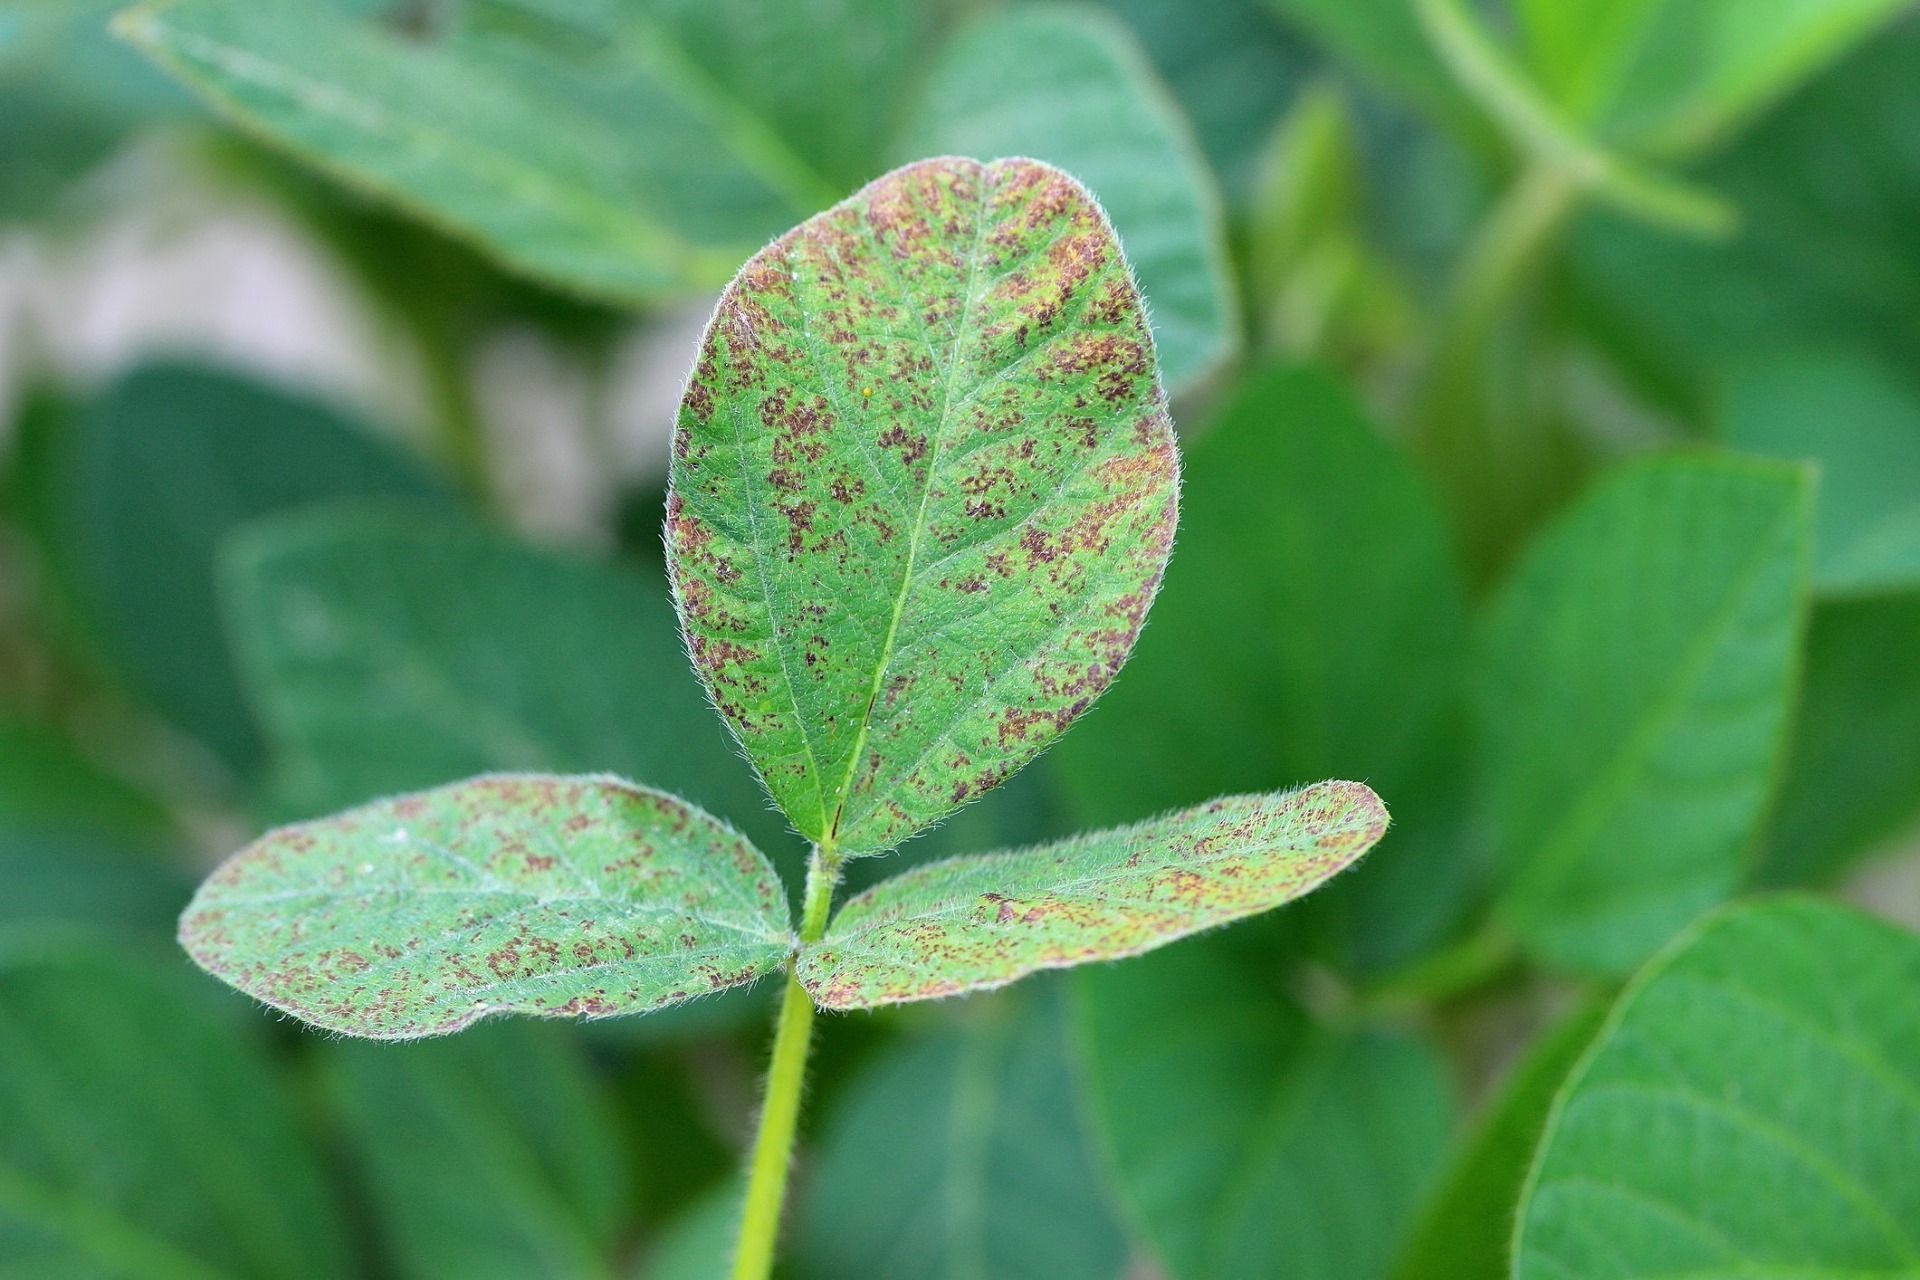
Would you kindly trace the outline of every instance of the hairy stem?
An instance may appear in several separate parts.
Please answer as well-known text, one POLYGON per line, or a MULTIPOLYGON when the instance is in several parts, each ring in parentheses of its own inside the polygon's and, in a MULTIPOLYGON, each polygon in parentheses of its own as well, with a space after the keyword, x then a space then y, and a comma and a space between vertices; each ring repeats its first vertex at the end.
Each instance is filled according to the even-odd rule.
MULTIPOLYGON (((733 1270, 734 1280, 765 1280, 771 1274, 805 1080, 815 1009, 790 960, 785 988, 779 1012, 763 1106, 751 1158, 748 1186, 733 1270)), ((824 934, 841 863, 830 846, 816 846, 809 866, 800 933, 801 944, 817 942, 824 934)))

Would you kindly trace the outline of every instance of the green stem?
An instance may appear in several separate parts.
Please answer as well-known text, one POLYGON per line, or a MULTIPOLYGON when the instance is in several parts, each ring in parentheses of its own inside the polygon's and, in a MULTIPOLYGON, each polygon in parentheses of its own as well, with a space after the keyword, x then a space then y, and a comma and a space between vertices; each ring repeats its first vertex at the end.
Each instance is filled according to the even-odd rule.
MULTIPOLYGON (((791 960, 779 1013, 762 1111, 751 1158, 748 1186, 733 1270, 733 1280, 766 1280, 772 1273, 783 1202, 797 1129, 815 1010, 791 960)), ((801 945, 818 941, 824 934, 841 863, 830 846, 816 846, 809 866, 800 933, 801 945)))

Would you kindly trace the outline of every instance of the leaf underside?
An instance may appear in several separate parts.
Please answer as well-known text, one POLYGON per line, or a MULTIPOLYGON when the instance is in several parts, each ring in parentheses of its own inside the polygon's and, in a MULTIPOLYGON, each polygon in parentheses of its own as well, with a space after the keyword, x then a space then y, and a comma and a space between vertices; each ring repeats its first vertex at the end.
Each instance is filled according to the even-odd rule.
POLYGON ((1056 737, 1107 686, 1130 651, 1164 569, 1176 520, 1177 454, 1141 300, 1111 228, 1090 195, 1067 175, 1035 161, 942 159, 905 166, 782 237, 749 261, 719 303, 679 410, 667 534, 681 617, 696 667, 775 798, 804 836, 849 854, 881 852, 998 784, 1056 737))
POLYGON ((1378 798, 1362 784, 1330 781, 1287 793, 1228 797, 1127 828, 1089 834, 1028 850, 955 859, 910 871, 851 899, 837 915, 823 942, 802 951, 797 974, 822 1008, 850 1009, 953 995, 1002 985, 1036 971, 1135 955, 1189 934, 1280 905, 1308 893, 1356 860, 1383 836, 1389 819, 1378 798))
POLYGON ((181 920, 181 942, 202 968, 252 996, 322 1028, 375 1038, 398 1039, 448 1033, 494 1012, 596 1017, 644 1011, 754 980, 777 967, 792 949, 783 889, 766 859, 729 828, 681 800, 609 777, 495 775, 363 806, 332 818, 273 831, 229 860, 203 886, 181 920))

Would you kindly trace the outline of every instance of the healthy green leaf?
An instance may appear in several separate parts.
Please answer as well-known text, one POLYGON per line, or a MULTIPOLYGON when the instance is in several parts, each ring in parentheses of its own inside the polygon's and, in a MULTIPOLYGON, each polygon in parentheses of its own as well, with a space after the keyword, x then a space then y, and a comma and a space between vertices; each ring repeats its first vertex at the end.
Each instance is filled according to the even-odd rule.
POLYGON ((1344 934, 1366 968, 1408 959, 1444 934, 1462 898, 1463 861, 1448 844, 1449 813, 1462 784, 1450 766, 1448 720, 1458 712, 1466 664, 1466 595, 1441 512, 1429 487, 1379 434, 1340 384, 1321 372, 1275 369, 1253 377, 1189 451, 1183 480, 1185 523, 1164 591, 1125 679, 1050 759, 1081 822, 1105 824, 1224 793, 1263 790, 1323 777, 1367 777, 1391 800, 1399 819, 1394 856, 1374 860, 1332 888, 1353 918, 1344 934))
POLYGON ((1804 620, 1810 514, 1808 476, 1798 467, 1754 460, 1670 456, 1632 465, 1596 486, 1529 548, 1494 610, 1481 662, 1479 709, 1485 748, 1489 815, 1507 882, 1500 910, 1531 950, 1556 964, 1608 972, 1628 969, 1737 884, 1780 766, 1804 620))
POLYGON ((1490 1101, 1474 1132, 1460 1145, 1402 1247, 1391 1280, 1508 1280, 1515 1209, 1557 1092, 1600 1029, 1611 1002, 1589 998, 1537 1037, 1510 1071, 1497 1096, 1490 1101))
POLYGON ((1188 943, 1128 965, 1090 969, 1078 978, 1092 1108, 1124 1200, 1171 1280, 1371 1280, 1381 1274, 1445 1147, 1454 1116, 1442 1065, 1424 1045, 1409 1036, 1373 1031, 1337 1034, 1312 1026, 1297 1008, 1269 993, 1204 943, 1188 943))
POLYGON ((99 835, 155 840, 168 835, 171 824, 162 808, 152 797, 83 756, 65 737, 49 728, 29 721, 0 718, 0 827, 80 828, 99 835))
POLYGON ((1077 1107, 1061 999, 1045 988, 1011 993, 985 1007, 969 1006, 959 1023, 929 1028, 894 1045, 850 1084, 844 1102, 825 1127, 796 1248, 802 1274, 822 1280, 952 1280, 989 1276, 999 1280, 1119 1280, 1127 1266, 1127 1243, 1106 1192, 1077 1107))
POLYGON ((142 936, 164 941, 193 886, 186 876, 159 858, 155 849, 72 827, 47 827, 0 823, 0 924, 90 924, 123 937, 142 936))
POLYGON ((674 448, 667 534, 680 614, 695 665, 770 791, 804 836, 848 854, 879 853, 999 783, 1050 742, 1111 682, 1142 624, 1172 543, 1178 461, 1141 302, 1110 226, 1084 188, 1039 162, 939 159, 898 170, 782 237, 749 261, 721 301, 682 401, 674 448))
POLYGON ((1174 7, 1159 0, 1102 0, 1102 6, 1125 19, 1179 102, 1229 197, 1244 197, 1253 185, 1259 155, 1273 126, 1315 66, 1315 59, 1308 45, 1281 28, 1263 0, 1193 0, 1174 7))
POLYGON ((611 1102, 562 1028, 517 1022, 492 1024, 453 1039, 406 1046, 344 1044, 329 1050, 329 1091, 373 1192, 373 1207, 398 1275, 409 1280, 597 1280, 606 1276, 623 1221, 629 1182, 611 1102))
MULTIPOLYGON (((224 113, 255 133, 485 249, 511 267, 593 296, 630 302, 718 283, 738 256, 800 211, 827 202, 838 187, 815 174, 750 107, 711 81, 663 23, 648 23, 571 55, 501 32, 452 32, 427 41, 354 19, 324 5, 258 5, 239 0, 163 0, 127 12, 116 28, 224 113)), ((827 48, 838 42, 830 25, 813 34, 827 48)))
POLYGON ((1837 58, 1907 5, 1905 0, 1520 0, 1516 6, 1533 71, 1560 107, 1600 136, 1657 155, 1684 155, 1698 150, 1730 132, 1837 58))
POLYGON ((796 973, 822 1008, 849 1009, 946 996, 1004 985, 1032 972, 1136 955, 1192 933, 1273 908, 1310 892, 1360 858, 1385 833, 1388 817, 1377 796, 1359 783, 1328 782, 1285 793, 1229 797, 1139 824, 1020 851, 964 857, 915 868, 856 896, 838 911, 823 941, 803 949, 796 973))
POLYGON ((1806 675, 1779 800, 1765 838, 1755 880, 1769 886, 1820 885, 1836 882, 1857 858, 1903 833, 1920 811, 1920 661, 1920 594, 1829 603, 1815 610, 1807 641, 1806 675))
POLYGON ((1906 1277, 1920 1273, 1920 1183, 1913 1158, 1920 1149, 1920 1019, 1912 995, 1920 985, 1920 939, 1836 904, 1789 898, 1736 906, 1704 920, 1638 975, 1556 1103, 1521 1209, 1513 1275, 1518 1280, 1634 1280, 1678 1276, 1906 1277))
POLYGON ((1432 119, 1461 131, 1472 129, 1477 112, 1461 93, 1424 30, 1411 0, 1371 0, 1367 3, 1348 3, 1343 0, 1265 0, 1272 10, 1309 33, 1338 59, 1348 63, 1388 93, 1427 113, 1432 119))
POLYGON ((367 805, 329 819, 281 828, 237 853, 206 881, 181 921, 181 941, 200 966, 252 996, 325 1029, 386 1040, 445 1034, 495 1012, 594 1017, 647 1011, 754 980, 779 966, 791 949, 783 888, 763 856, 723 824, 676 798, 612 778, 497 775, 367 805))
POLYGON ((765 802, 689 671, 664 580, 536 549, 456 513, 332 506, 255 523, 222 548, 222 595, 243 680, 275 751, 281 804, 302 818, 488 771, 610 771, 689 798, 709 811, 749 819, 748 834, 776 851, 791 837, 765 802))
POLYGON ((962 31, 943 52, 915 117, 893 154, 902 159, 923 155, 1030 156, 1060 167, 1094 192, 1121 239, 1150 307, 1154 341, 1168 385, 1175 391, 1191 386, 1232 356, 1239 343, 1237 309, 1227 257, 1220 197, 1191 131, 1131 34, 1113 18, 1085 9, 1033 6, 1007 10, 962 31))
POLYGON ((255 1041, 178 981, 173 967, 136 961, 115 938, 29 941, 16 933, 0 945, 0 1247, 0 1270, 24 1280, 333 1280, 350 1274, 340 1224, 314 1157, 297 1132, 290 1101, 255 1041))
POLYGON ((1724 439, 1738 449, 1763 455, 1818 463, 1819 477, 1815 525, 1814 586, 1826 594, 1920 587, 1920 392, 1892 373, 1858 356, 1788 355, 1753 365, 1732 383, 1725 415, 1724 439))
POLYGON ((60 441, 50 477, 56 549, 108 654, 159 708, 241 770, 251 770, 262 752, 257 730, 247 712, 220 628, 214 582, 214 549, 228 531, 252 517, 328 498, 368 493, 429 497, 441 491, 420 468, 331 411, 232 375, 181 365, 154 365, 133 372, 86 406, 60 441))

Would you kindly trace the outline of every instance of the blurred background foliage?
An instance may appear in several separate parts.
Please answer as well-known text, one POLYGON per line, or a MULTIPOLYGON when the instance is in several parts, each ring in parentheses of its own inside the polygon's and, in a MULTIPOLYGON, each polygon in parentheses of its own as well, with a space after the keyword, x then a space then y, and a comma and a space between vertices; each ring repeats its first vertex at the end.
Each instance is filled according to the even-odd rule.
POLYGON ((1146 291, 1187 457, 1183 530, 1166 586, 1126 677, 1056 752, 898 857, 1019 844, 1228 792, 1358 776, 1387 797, 1396 829, 1362 868, 1298 908, 1139 961, 966 1002, 833 1019, 824 1036, 787 1267, 794 1277, 1312 1278, 1505 1275, 1513 1198, 1551 1098, 1622 980, 1700 912, 1747 889, 1815 888, 1920 923, 1920 19, 1898 0, 1142 0, 998 6, 953 0, 176 0, 127 13, 95 0, 0 3, 0 1236, 0 1274, 42 1277, 712 1277, 766 1040, 766 990, 609 1024, 486 1026, 450 1042, 397 1047, 328 1043, 189 977, 170 930, 193 879, 263 826, 490 769, 613 770, 687 795, 740 825, 792 874, 799 851, 710 711, 682 656, 658 541, 671 411, 706 308, 749 251, 892 165, 929 153, 1035 154, 1081 176, 1109 209, 1146 291))

